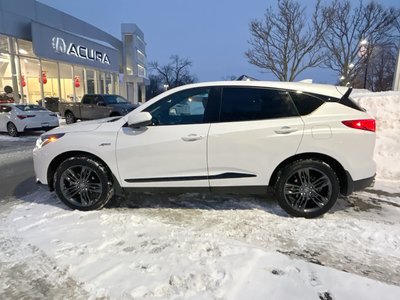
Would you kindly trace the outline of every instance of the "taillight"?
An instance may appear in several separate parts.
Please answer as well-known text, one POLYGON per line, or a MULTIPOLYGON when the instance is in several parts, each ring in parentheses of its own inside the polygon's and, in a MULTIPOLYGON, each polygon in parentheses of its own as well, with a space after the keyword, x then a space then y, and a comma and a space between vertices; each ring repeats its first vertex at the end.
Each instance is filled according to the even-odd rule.
POLYGON ((374 119, 363 119, 359 120, 356 120, 342 121, 343 124, 351 128, 358 129, 375 132, 376 130, 376 123, 374 119))
POLYGON ((35 115, 17 115, 18 118, 22 120, 23 119, 28 118, 35 117, 35 115))

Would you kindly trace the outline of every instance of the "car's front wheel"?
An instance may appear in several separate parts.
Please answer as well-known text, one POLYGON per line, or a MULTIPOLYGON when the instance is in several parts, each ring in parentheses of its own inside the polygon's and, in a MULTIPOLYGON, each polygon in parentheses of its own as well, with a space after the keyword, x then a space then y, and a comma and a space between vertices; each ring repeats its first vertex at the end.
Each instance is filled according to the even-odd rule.
POLYGON ((327 212, 335 203, 339 194, 339 181, 335 172, 329 165, 321 161, 310 159, 296 161, 288 165, 281 170, 275 187, 275 192, 277 196, 279 204, 288 214, 298 217, 312 218, 320 216, 327 212))
POLYGON ((7 125, 7 131, 9 135, 13 137, 17 137, 19 134, 17 128, 14 123, 10 122, 7 125))
POLYGON ((103 207, 111 198, 113 195, 113 187, 110 175, 108 173, 106 167, 92 158, 84 157, 74 157, 66 160, 59 166, 55 174, 54 187, 57 195, 65 204, 71 208, 85 211, 99 209, 103 207))

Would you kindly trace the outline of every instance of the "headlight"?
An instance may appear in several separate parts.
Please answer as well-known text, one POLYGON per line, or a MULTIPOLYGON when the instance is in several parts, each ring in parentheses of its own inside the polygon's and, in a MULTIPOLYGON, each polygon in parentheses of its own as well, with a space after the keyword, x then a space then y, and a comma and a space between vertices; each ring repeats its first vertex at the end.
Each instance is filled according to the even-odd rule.
POLYGON ((38 138, 36 142, 36 148, 41 148, 48 144, 56 141, 65 135, 65 133, 59 133, 57 134, 53 134, 43 135, 38 138))

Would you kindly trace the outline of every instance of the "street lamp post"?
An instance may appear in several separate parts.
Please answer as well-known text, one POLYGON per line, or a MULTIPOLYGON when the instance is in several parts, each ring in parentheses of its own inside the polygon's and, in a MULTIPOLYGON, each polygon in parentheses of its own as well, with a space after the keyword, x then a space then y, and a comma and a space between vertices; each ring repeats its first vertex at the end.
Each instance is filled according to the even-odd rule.
POLYGON ((360 43, 360 56, 363 58, 365 67, 364 68, 364 79, 363 88, 366 89, 367 87, 367 82, 368 64, 369 60, 368 45, 368 41, 365 39, 363 39, 360 43))
POLYGON ((396 67, 394 76, 393 85, 393 90, 395 91, 399 91, 400 89, 400 48, 399 46, 399 50, 398 54, 396 67))

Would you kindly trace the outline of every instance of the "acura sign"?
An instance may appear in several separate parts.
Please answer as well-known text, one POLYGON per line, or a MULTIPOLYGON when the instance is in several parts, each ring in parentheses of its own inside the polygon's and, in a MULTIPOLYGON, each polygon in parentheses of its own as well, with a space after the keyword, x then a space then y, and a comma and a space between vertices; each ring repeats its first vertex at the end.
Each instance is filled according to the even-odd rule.
POLYGON ((118 53, 115 49, 101 45, 90 40, 85 39, 81 37, 49 27, 45 25, 34 22, 32 22, 32 33, 33 47, 35 54, 39 57, 63 61, 74 64, 84 65, 117 72, 119 70, 118 57, 118 53))
POLYGON ((93 61, 97 61, 103 64, 110 64, 110 62, 107 54, 93 49, 89 49, 86 47, 81 45, 77 45, 71 42, 67 45, 64 39, 60 37, 52 37, 52 46, 56 52, 69 55, 73 55, 80 58, 89 60, 93 61))

